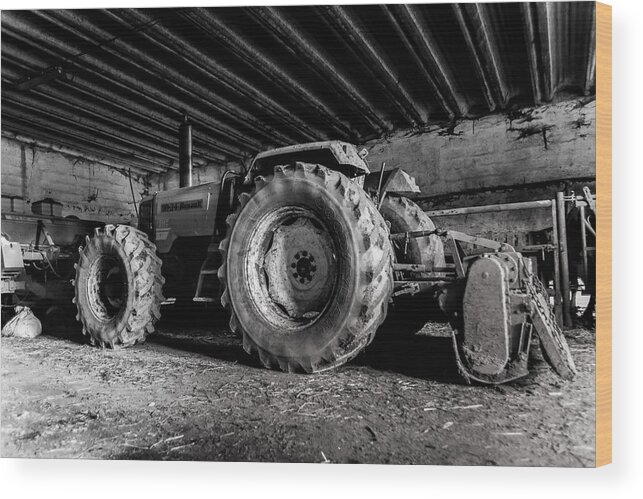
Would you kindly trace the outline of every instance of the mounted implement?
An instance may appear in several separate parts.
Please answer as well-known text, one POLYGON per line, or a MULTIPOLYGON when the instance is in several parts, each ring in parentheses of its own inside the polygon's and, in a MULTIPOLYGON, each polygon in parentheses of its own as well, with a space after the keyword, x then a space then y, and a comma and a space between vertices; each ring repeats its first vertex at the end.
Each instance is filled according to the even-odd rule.
POLYGON ((463 376, 472 382, 503 383, 526 375, 532 335, 539 337, 545 356, 559 375, 568 378, 576 372, 566 342, 550 311, 548 295, 533 275, 528 261, 507 245, 438 228, 405 194, 419 191, 412 178, 400 170, 371 174, 361 152, 348 143, 333 141, 292 146, 261 153, 255 158, 245 178, 228 171, 220 182, 189 186, 189 147, 182 146, 183 187, 144 198, 140 207, 139 231, 112 226, 96 233, 102 244, 89 240, 76 279, 77 295, 102 299, 108 314, 79 306, 79 316, 91 337, 110 347, 140 341, 153 329, 161 302, 222 302, 230 315, 230 328, 242 335, 244 350, 257 356, 264 366, 289 371, 320 372, 346 363, 372 341, 391 304, 437 302, 452 324, 455 358, 463 376), (479 251, 466 253, 465 247, 477 247, 479 251))

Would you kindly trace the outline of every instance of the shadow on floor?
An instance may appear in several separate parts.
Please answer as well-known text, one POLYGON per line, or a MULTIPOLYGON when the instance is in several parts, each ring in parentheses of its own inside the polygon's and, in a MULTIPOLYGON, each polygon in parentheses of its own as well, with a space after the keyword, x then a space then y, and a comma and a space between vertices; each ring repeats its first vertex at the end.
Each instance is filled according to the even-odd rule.
POLYGON ((391 324, 384 324, 378 331, 372 343, 351 362, 356 365, 367 366, 377 370, 390 371, 412 377, 452 383, 462 383, 462 378, 459 376, 450 336, 433 336, 423 333, 414 333, 391 324))
MULTIPOLYGON (((463 382, 458 374, 450 337, 436 337, 425 334, 413 334, 421 323, 417 318, 408 316, 404 319, 398 316, 384 323, 379 329, 373 342, 352 361, 350 365, 370 367, 376 370, 397 372, 408 376, 447 382, 463 382)), ((243 350, 241 339, 229 331, 227 313, 218 308, 198 306, 179 307, 167 306, 162 309, 162 317, 157 326, 157 331, 148 337, 147 342, 175 349, 199 354, 226 361, 263 369, 259 361, 243 350)), ((52 307, 37 311, 42 322, 44 334, 79 344, 88 344, 88 340, 82 333, 82 327, 75 319, 75 310, 52 307)))

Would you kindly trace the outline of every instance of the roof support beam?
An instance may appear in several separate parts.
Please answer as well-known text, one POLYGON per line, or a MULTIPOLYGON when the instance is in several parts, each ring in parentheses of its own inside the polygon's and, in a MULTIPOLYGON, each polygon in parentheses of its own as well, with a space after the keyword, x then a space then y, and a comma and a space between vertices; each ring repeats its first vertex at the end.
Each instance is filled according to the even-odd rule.
MULTIPOLYGON (((213 114, 223 116, 249 130, 243 135, 248 143, 254 143, 255 148, 262 148, 262 144, 249 138, 248 133, 256 133, 263 135, 268 140, 277 142, 288 143, 292 139, 264 123, 252 114, 221 97, 210 89, 194 81, 193 77, 200 74, 210 77, 214 76, 189 60, 195 72, 191 77, 187 77, 169 66, 161 62, 158 57, 152 57, 143 51, 117 38, 112 43, 103 46, 101 50, 118 58, 125 63, 135 66, 138 72, 146 73, 153 78, 159 78, 178 92, 189 95, 201 101, 203 108, 210 108, 213 114)), ((80 15, 75 11, 63 10, 38 11, 38 15, 57 24, 76 36, 80 37, 91 43, 112 38, 112 34, 93 24, 84 16, 80 15)), ((147 32, 141 31, 139 35, 146 36, 147 32)), ((158 26, 155 25, 147 30, 149 31, 158 26)))
MULTIPOLYGON (((201 110, 160 91, 149 84, 128 74, 119 71, 95 58, 86 55, 83 59, 86 64, 74 66, 74 71, 81 74, 86 71, 89 63, 90 79, 95 75, 99 78, 103 76, 127 93, 132 92, 151 103, 167 109, 169 116, 175 115, 178 123, 181 110, 187 112, 190 116, 205 132, 224 136, 225 140, 221 142, 217 150, 236 158, 242 157, 245 153, 243 149, 232 145, 229 143, 245 144, 244 149, 252 151, 257 150, 252 146, 248 146, 247 139, 236 130, 219 122, 213 122, 210 116, 204 114, 201 110)), ((47 52, 54 57, 60 57, 60 52, 71 54, 75 53, 72 47, 59 40, 48 38, 46 43, 41 39, 22 36, 23 30, 16 26, 15 30, 4 23, 2 27, 3 45, 3 51, 7 35, 31 46, 38 50, 47 52)), ((113 94, 111 99, 117 99, 119 95, 113 94)), ((4 16, 4 22, 8 16, 4 16)))
POLYGON ((260 73, 267 79, 273 81, 281 86, 284 91, 295 97, 302 107, 310 109, 319 121, 333 130, 333 132, 338 138, 359 140, 357 133, 353 130, 335 114, 327 104, 323 102, 311 91, 294 78, 290 74, 257 48, 253 46, 208 10, 203 8, 177 9, 178 14, 200 29, 206 36, 216 40, 224 45, 228 51, 260 73))
MULTIPOLYGON (((243 157, 245 151, 257 151, 257 145, 248 145, 248 139, 238 131, 220 122, 214 122, 210 116, 186 102, 164 93, 140 79, 118 70, 96 58, 86 55, 83 59, 84 64, 74 66, 74 71, 81 74, 85 72, 89 73, 89 77, 98 81, 105 78, 126 93, 133 93, 152 104, 166 109, 169 116, 176 116, 177 124, 183 109, 205 132, 209 132, 224 137, 217 150, 236 158, 243 157), (243 149, 235 144, 242 145, 243 149)), ((9 27, 7 20, 10 16, 6 15, 3 18, 2 34, 4 51, 5 39, 9 37, 19 40, 23 43, 31 46, 40 51, 46 51, 53 57, 61 57, 61 53, 71 55, 75 53, 74 49, 64 42, 50 37, 38 39, 38 34, 31 32, 34 38, 22 35, 26 32, 21 21, 14 26, 9 27)), ((119 95, 113 94, 112 99, 116 100, 119 95)), ((137 110, 140 106, 132 108, 137 110)))
POLYGON ((5 88, 2 95, 2 103, 11 103, 28 107, 32 110, 49 117, 51 121, 62 121, 68 123, 70 127, 76 127, 94 133, 118 144, 120 143, 148 154, 160 163, 169 168, 176 168, 175 161, 179 153, 160 144, 164 142, 155 142, 145 138, 130 138, 130 129, 126 128, 127 133, 123 133, 123 129, 103 124, 98 120, 86 117, 86 112, 81 109, 75 112, 70 111, 63 100, 62 104, 50 98, 34 98, 35 93, 23 94, 12 89, 5 88))
MULTIPOLYGON (((121 126, 125 126, 138 133, 173 146, 178 156, 178 120, 174 126, 166 117, 144 106, 139 102, 126 98, 123 94, 119 94, 117 99, 115 95, 76 74, 74 74, 73 81, 59 80, 49 85, 32 89, 30 94, 46 96, 69 104, 78 109, 84 110, 100 119, 104 119, 121 126)), ((3 42, 3 75, 6 74, 10 80, 20 80, 25 74, 34 73, 34 67, 43 67, 44 62, 38 61, 22 51, 16 50, 6 38, 3 42), (14 71, 9 66, 20 69, 14 71)), ((208 138, 200 134, 194 138, 195 144, 194 151, 197 163, 199 158, 216 163, 225 161, 226 155, 215 152, 219 144, 211 143, 208 138)))
POLYGON ((584 94, 589 95, 596 85, 596 14, 595 12, 596 8, 595 4, 591 6, 591 28, 587 53, 586 74, 584 88, 584 94))
POLYGON ((460 94, 449 69, 442 56, 432 35, 423 23, 418 6, 414 5, 386 5, 382 7, 409 51, 413 56, 439 102, 446 113, 452 118, 462 117, 467 115, 469 107, 465 100, 460 94))
MULTIPOLYGON (((258 107, 265 116, 259 120, 262 128, 266 123, 271 123, 272 129, 271 134, 285 142, 291 142, 295 139, 316 140, 327 137, 324 132, 303 121, 275 101, 270 97, 196 49, 190 44, 159 23, 146 30, 138 34, 156 45, 166 48, 192 67, 195 75, 204 74, 211 80, 217 81, 232 91, 242 94, 246 101, 258 107), (289 131, 288 136, 278 130, 288 127, 289 131)), ((132 11, 124 9, 116 11, 103 11, 112 18, 131 27, 154 23, 153 19, 139 11, 132 11)), ((175 81, 203 94, 210 93, 207 89, 191 83, 189 78, 154 60, 154 67, 156 71, 175 81)), ((130 56, 134 56, 141 60, 148 61, 145 53, 128 44, 115 42, 130 56)), ((100 36, 101 31, 95 25, 90 25, 93 33, 100 36)), ((248 122, 255 122, 253 126, 257 126, 257 116, 251 114, 248 122)))
POLYGON ((553 94, 553 63, 551 45, 551 23, 548 3, 522 3, 521 7, 524 19, 525 33, 534 100, 536 104, 551 101, 553 94))
POLYGON ((89 144, 97 145, 106 150, 110 150, 117 154, 120 158, 131 161, 136 161, 141 167, 154 171, 164 171, 168 169, 167 163, 162 162, 150 157, 146 156, 140 152, 120 145, 110 140, 106 140, 97 136, 72 126, 73 122, 65 118, 58 118, 59 122, 53 122, 49 116, 38 109, 25 104, 12 102, 5 100, 2 105, 2 113, 11 120, 17 120, 49 130, 61 136, 76 140, 82 140, 89 144))
POLYGON ((494 34, 488 19, 485 4, 453 4, 453 9, 475 65, 478 77, 482 84, 484 91, 484 95, 490 111, 494 111, 499 107, 504 108, 507 103, 509 92, 494 34))
POLYGON ((370 70, 381 87, 397 110, 409 125, 417 125, 425 123, 427 119, 427 114, 422 107, 408 92, 400 82, 399 76, 393 66, 386 58, 382 51, 345 7, 336 5, 318 7, 320 11, 327 21, 348 43, 349 47, 355 51, 358 58, 362 59, 370 70))
POLYGON ((7 120, 7 124, 3 126, 3 132, 12 132, 29 137, 36 136, 40 139, 72 149, 112 161, 116 164, 122 165, 121 168, 131 168, 136 171, 147 174, 152 173, 164 173, 168 170, 142 164, 130 158, 126 158, 93 142, 89 142, 77 137, 72 137, 68 134, 64 136, 57 133, 47 126, 29 119, 23 116, 12 118, 9 123, 9 119, 3 109, 3 120, 7 120))
POLYGON ((380 133, 391 129, 391 124, 377 112, 375 108, 349 80, 346 76, 340 73, 337 69, 320 50, 285 18, 281 14, 277 8, 271 7, 246 7, 246 12, 272 33, 287 50, 291 51, 312 70, 316 72, 329 83, 329 85, 339 93, 343 94, 358 111, 360 115, 375 132, 380 133))

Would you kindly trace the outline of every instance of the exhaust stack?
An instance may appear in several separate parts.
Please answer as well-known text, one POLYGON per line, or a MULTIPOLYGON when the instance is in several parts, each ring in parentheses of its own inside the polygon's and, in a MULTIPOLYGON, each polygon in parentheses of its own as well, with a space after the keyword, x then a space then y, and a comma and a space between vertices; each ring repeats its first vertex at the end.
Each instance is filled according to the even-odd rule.
POLYGON ((184 114, 184 118, 179 128, 179 187, 188 187, 192 186, 192 125, 188 120, 188 116, 184 114))

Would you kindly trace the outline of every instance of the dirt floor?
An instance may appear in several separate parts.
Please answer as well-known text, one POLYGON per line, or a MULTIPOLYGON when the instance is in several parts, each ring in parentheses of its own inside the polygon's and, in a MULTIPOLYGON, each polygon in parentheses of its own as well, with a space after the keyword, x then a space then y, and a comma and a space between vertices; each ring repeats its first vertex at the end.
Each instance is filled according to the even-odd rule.
POLYGON ((190 329, 170 312, 146 344, 123 350, 98 350, 85 343, 76 326, 45 327, 46 334, 34 340, 3 338, 1 345, 1 457, 362 463, 552 466, 593 467, 595 438, 594 431, 594 332, 580 329, 565 332, 580 374, 570 383, 556 377, 535 348, 531 376, 511 384, 497 387, 465 385, 458 377, 446 325, 430 322, 418 336, 403 336, 385 330, 358 358, 335 371, 316 375, 297 375, 265 370, 244 353, 240 343, 212 313, 190 314, 190 329))

